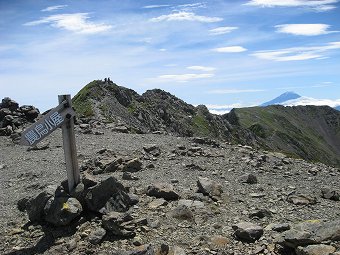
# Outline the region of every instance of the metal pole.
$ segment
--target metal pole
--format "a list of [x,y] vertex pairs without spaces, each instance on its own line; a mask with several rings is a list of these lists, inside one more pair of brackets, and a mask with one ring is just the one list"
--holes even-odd
[[[80,181],[80,177],[78,165],[76,143],[74,129],[74,120],[71,114],[67,114],[65,123],[60,127],[62,128],[63,144],[67,173],[68,183],[69,192],[71,192]],[[65,108],[69,107],[72,108],[72,103],[70,95],[58,95],[59,104],[66,100]]]

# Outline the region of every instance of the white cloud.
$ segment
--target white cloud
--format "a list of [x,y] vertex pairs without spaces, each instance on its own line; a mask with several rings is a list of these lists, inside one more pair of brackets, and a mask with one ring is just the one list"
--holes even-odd
[[252,0],[245,4],[246,5],[256,6],[267,7],[308,7],[313,9],[317,11],[328,11],[336,8],[335,4],[339,2],[339,0],[279,0],[281,1],[275,0]]
[[165,81],[183,82],[187,82],[191,80],[201,79],[210,78],[214,76],[214,74],[209,73],[206,73],[202,74],[174,74],[162,75],[158,76],[158,80]]
[[229,33],[233,31],[234,30],[238,29],[238,27],[219,27],[217,28],[216,28],[209,30],[210,34],[213,35],[220,35]]
[[247,93],[262,92],[266,90],[260,89],[218,89],[216,90],[212,90],[207,93],[212,94],[232,94]]
[[147,6],[142,7],[145,9],[151,9],[158,8],[169,7],[172,5],[149,5]]
[[223,20],[222,18],[216,17],[199,16],[192,12],[180,11],[181,12],[176,12],[166,15],[161,15],[161,16],[150,19],[150,21],[154,22],[171,21],[195,21],[205,23],[211,23],[218,22]]
[[340,42],[331,42],[326,45],[322,46],[300,47],[275,50],[259,51],[253,54],[252,55],[258,58],[267,60],[282,61],[295,61],[302,60],[317,59],[324,58],[328,51],[333,50],[340,49]]
[[211,72],[217,69],[213,67],[199,66],[190,66],[188,67],[187,68],[187,69],[192,70],[194,70],[206,72]]
[[65,14],[53,15],[43,18],[39,20],[28,22],[23,25],[30,26],[34,26],[42,24],[50,24],[54,27],[63,29],[78,33],[89,34],[104,32],[110,30],[113,26],[100,23],[88,22],[89,17],[87,13],[77,13],[73,14]]
[[313,36],[327,34],[336,32],[338,31],[330,31],[328,30],[330,26],[331,25],[323,24],[284,24],[275,26],[277,28],[277,32],[282,33],[292,34],[294,35]]
[[213,51],[223,53],[235,53],[247,51],[247,49],[241,46],[230,46],[228,47],[224,47],[212,49]]
[[229,112],[234,108],[237,108],[246,107],[239,103],[234,103],[236,104],[224,105],[220,105],[208,104],[206,105],[210,113],[214,114],[221,115],[225,114]]
[[285,106],[289,106],[306,105],[311,105],[322,106],[327,105],[331,107],[335,107],[340,106],[340,99],[333,100],[327,99],[318,99],[307,97],[300,97],[300,98],[292,100],[289,100],[285,102],[284,103]]
[[59,10],[64,8],[68,6],[66,5],[54,5],[56,6],[51,6],[41,10],[43,12],[49,12]]

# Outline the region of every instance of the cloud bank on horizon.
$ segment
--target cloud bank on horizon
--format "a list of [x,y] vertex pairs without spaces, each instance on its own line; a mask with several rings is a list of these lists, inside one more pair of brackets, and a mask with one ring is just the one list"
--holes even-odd
[[[0,1],[0,14],[3,20],[0,24],[0,87],[5,96],[10,96],[23,103],[34,104],[43,109],[53,106],[56,95],[68,93],[74,94],[90,81],[108,76],[119,85],[127,86],[140,92],[156,87],[166,90],[192,104],[207,104],[212,112],[230,108],[224,106],[252,106],[277,96],[278,92],[287,87],[296,87],[299,93],[312,98],[321,97],[330,99],[326,102],[330,105],[338,100],[340,93],[339,61],[340,51],[340,20],[337,14],[340,6],[340,0],[248,0],[199,2],[190,0],[158,1],[145,0],[109,1],[85,1],[81,3],[62,0],[56,5],[48,5],[47,1],[39,0],[17,1]],[[17,19],[13,19],[11,13],[18,13]],[[328,81],[327,86],[315,86],[315,84],[324,84]]]

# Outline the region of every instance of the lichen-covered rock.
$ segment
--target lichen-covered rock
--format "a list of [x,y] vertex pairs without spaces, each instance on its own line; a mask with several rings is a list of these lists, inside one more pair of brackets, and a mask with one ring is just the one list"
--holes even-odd
[[69,225],[72,221],[73,220],[80,215],[83,210],[83,209],[80,203],[77,199],[70,197],[52,197],[47,203],[45,206],[44,210],[46,215],[45,218],[46,221],[56,226],[64,226]]

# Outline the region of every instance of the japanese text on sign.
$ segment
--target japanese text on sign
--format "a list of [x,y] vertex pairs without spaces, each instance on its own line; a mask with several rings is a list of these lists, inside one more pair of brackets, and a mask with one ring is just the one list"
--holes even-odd
[[55,112],[48,116],[50,117],[45,119],[43,123],[38,124],[31,130],[25,134],[25,138],[27,142],[31,145],[32,145],[43,137],[49,134],[50,131],[54,129],[60,124],[64,121],[64,119],[62,115],[61,116],[59,112]]

